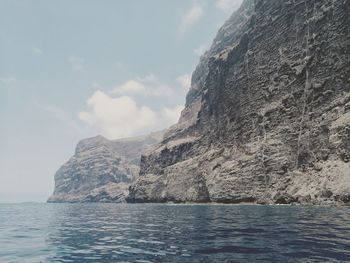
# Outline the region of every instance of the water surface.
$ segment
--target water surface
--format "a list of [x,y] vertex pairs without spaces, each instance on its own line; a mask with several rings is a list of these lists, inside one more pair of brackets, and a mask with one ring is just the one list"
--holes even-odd
[[286,206],[224,205],[167,205],[145,204],[0,204],[0,262],[148,262],[341,262],[350,261],[350,208]]

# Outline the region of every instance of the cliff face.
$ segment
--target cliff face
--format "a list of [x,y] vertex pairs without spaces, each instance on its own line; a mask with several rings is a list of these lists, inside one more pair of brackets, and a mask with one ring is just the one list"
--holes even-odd
[[141,157],[140,176],[130,188],[129,202],[208,202],[212,202],[305,203],[350,202],[350,0],[270,0],[246,0],[219,31],[209,51],[204,54],[192,77],[192,85],[187,97],[186,106],[178,123],[167,131],[162,142]]
[[78,143],[73,157],[59,169],[55,175],[55,189],[53,194],[48,200],[48,202],[124,202],[127,194],[129,185],[136,179],[139,173],[140,157],[142,152],[147,148],[154,144],[159,142],[162,136],[161,132],[155,133],[148,136],[117,140],[112,141],[100,136],[95,137],[83,140]]

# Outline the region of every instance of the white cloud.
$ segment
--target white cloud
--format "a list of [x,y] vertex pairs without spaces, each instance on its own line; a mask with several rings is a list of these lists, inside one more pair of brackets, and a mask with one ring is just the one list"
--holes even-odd
[[215,5],[217,8],[226,13],[230,13],[239,8],[243,0],[216,0]]
[[167,122],[169,126],[178,122],[179,119],[182,111],[184,108],[184,106],[182,105],[178,105],[173,108],[166,108],[168,107],[163,108],[161,114],[165,121],[166,122]]
[[83,58],[72,56],[71,55],[68,59],[68,61],[71,65],[72,70],[75,71],[79,72],[83,72],[85,68],[85,59]]
[[194,1],[190,9],[187,10],[184,14],[179,28],[179,32],[182,34],[183,34],[197,23],[199,22],[199,21],[202,17],[204,13],[203,7],[200,5],[198,1]]
[[44,53],[42,49],[36,47],[32,49],[32,53],[38,55],[42,55]]
[[180,76],[176,79],[179,84],[180,84],[183,89],[188,90],[190,88],[191,84],[191,74],[185,74],[181,76]]
[[204,44],[198,47],[199,48],[194,49],[194,54],[195,54],[200,57],[201,56],[203,55],[208,48],[208,46]]
[[119,95],[134,94],[138,95],[142,94],[146,94],[146,89],[145,85],[141,82],[136,80],[130,80],[115,88],[113,91],[114,94]]
[[142,78],[132,79],[115,88],[110,92],[103,92],[104,88],[98,84],[94,84],[95,91],[91,97],[87,99],[86,108],[79,112],[78,117],[90,131],[90,133],[99,133],[111,139],[114,139],[133,136],[167,128],[174,124],[178,121],[184,106],[175,104],[178,99],[184,99],[186,93],[190,86],[191,80],[191,75],[187,73],[176,78],[176,85],[172,86],[162,82],[152,73]]
[[12,77],[0,77],[0,82],[6,85],[10,85],[16,83],[17,81],[17,79]]
[[87,101],[88,110],[79,112],[79,119],[81,120],[89,126],[98,130],[107,137],[113,139],[131,136],[154,129],[157,125],[157,116],[155,112],[146,106],[138,106],[132,98],[127,96],[117,97],[112,97],[99,90],[98,89]]
[[[170,127],[178,121],[184,106],[182,105],[178,105],[172,108],[170,107],[164,107],[157,112],[146,106],[139,106],[132,98],[128,96],[114,97],[107,94],[102,91],[98,90],[87,100],[87,110],[80,111],[78,115],[79,119],[89,127],[95,131],[102,134],[108,138],[113,139],[128,137],[147,133],[151,131],[159,130]],[[60,117],[61,113],[62,112],[51,109]]]
[[154,97],[171,96],[173,93],[171,87],[166,84],[161,82],[154,74],[150,74],[145,77],[133,79],[128,81],[121,85],[113,89],[112,93],[115,95],[135,95],[149,97],[151,96]]

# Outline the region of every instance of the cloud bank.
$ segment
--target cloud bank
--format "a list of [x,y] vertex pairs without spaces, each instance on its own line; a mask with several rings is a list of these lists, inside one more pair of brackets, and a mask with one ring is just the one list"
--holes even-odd
[[98,129],[110,139],[132,136],[139,132],[146,131],[153,128],[157,122],[157,117],[154,111],[152,111],[149,107],[143,106],[138,106],[132,98],[127,96],[117,97],[112,97],[99,90],[98,89],[87,101],[87,110],[79,113],[78,118],[90,126]]
[[[91,97],[86,102],[86,109],[79,112],[78,117],[87,127],[111,139],[121,138],[134,136],[169,127],[177,122],[184,107],[183,105],[177,105],[173,107],[168,107],[164,106],[157,110],[153,109],[151,105],[139,105],[133,97],[142,96],[153,96],[160,100],[166,96],[174,92],[171,87],[161,82],[153,75],[149,75],[144,78],[139,78],[128,81],[114,89],[109,93],[99,90],[95,91]],[[176,79],[181,89],[189,89],[190,75],[184,74]]]

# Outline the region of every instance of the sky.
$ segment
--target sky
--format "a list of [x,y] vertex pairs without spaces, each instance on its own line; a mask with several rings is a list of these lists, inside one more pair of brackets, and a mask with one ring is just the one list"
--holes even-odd
[[33,201],[44,202],[54,190],[54,175],[58,168],[72,156],[79,140],[100,134],[110,139],[115,139],[139,135],[166,128],[177,122],[185,101],[185,97],[190,85],[190,77],[201,55],[210,45],[218,29],[240,4],[241,0],[55,0],[0,0],[0,202],[22,202]]

